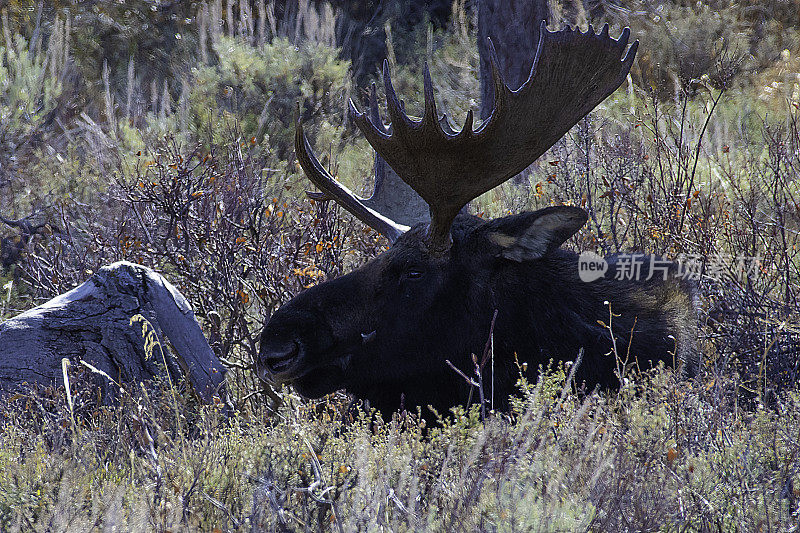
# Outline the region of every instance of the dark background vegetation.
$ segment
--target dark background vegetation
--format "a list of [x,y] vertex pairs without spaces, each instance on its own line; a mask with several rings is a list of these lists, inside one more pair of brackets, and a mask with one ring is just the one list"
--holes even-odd
[[587,208],[591,220],[569,246],[604,253],[642,251],[698,261],[700,269],[703,372],[697,380],[684,384],[668,371],[625,377],[620,393],[576,397],[563,369],[520,369],[529,381],[513,412],[481,420],[477,410],[459,411],[440,428],[423,430],[420,419],[409,413],[378,424],[348,407],[342,394],[312,405],[283,390],[281,407],[270,408],[251,369],[259,330],[270,313],[302,288],[339,275],[384,250],[386,241],[333,205],[305,199],[308,184],[295,162],[292,144],[297,101],[323,163],[351,188],[368,190],[373,154],[345,116],[346,98],[363,99],[385,56],[410,113],[421,111],[422,65],[429,62],[440,105],[456,118],[481,104],[479,5],[474,1],[335,2],[238,0],[202,2],[74,1],[4,3],[0,57],[0,321],[74,287],[103,265],[123,258],[152,267],[166,275],[189,299],[216,353],[226,361],[237,411],[231,421],[165,384],[126,396],[119,406],[95,406],[89,387],[73,390],[77,412],[68,411],[64,388],[13,395],[0,407],[0,529],[205,529],[394,529],[565,530],[787,530],[798,521],[800,434],[798,419],[798,259],[800,139],[800,5],[796,2],[567,1],[546,3],[551,27],[609,23],[615,36],[627,25],[642,43],[628,82],[523,175],[472,203],[472,212],[488,217],[563,203]]

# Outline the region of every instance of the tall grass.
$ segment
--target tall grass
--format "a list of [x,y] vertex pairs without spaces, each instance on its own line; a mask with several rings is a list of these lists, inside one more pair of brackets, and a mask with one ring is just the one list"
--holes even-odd
[[5,530],[92,530],[96,529],[161,530],[411,530],[638,531],[688,529],[706,531],[788,530],[798,519],[798,455],[800,451],[800,424],[797,393],[779,396],[774,409],[743,410],[736,400],[736,383],[729,379],[680,382],[670,371],[656,370],[616,394],[579,397],[572,393],[562,370],[546,372],[533,386],[522,380],[523,391],[510,413],[481,420],[477,409],[456,409],[439,427],[429,428],[414,414],[395,415],[386,423],[349,408],[341,396],[310,404],[286,393],[284,405],[275,413],[248,402],[229,420],[215,407],[198,407],[163,383],[157,390],[124,395],[118,407],[93,405],[91,390],[78,372],[71,380],[78,426],[74,430],[62,389],[16,395],[2,406],[2,450],[0,456],[0,526]]

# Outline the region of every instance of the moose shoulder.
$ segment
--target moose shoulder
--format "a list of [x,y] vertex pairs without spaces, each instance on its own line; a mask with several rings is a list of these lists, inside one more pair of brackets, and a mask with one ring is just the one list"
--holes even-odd
[[[472,354],[482,354],[495,312],[493,374],[484,372],[486,384],[501,409],[513,391],[521,362],[533,367],[553,360],[574,360],[581,347],[585,354],[575,376],[589,387],[616,385],[617,356],[646,369],[661,361],[692,374],[697,367],[695,297],[690,283],[675,276],[673,265],[656,272],[654,257],[638,256],[639,276],[619,276],[623,262],[609,257],[606,274],[585,282],[580,278],[578,256],[560,247],[584,225],[588,214],[576,207],[556,206],[487,221],[462,213],[465,204],[520,172],[554,144],[565,132],[620,85],[631,66],[638,42],[627,49],[627,28],[617,41],[609,38],[607,25],[600,34],[567,29],[550,33],[544,26],[529,79],[517,91],[510,91],[494,66],[495,102],[491,116],[475,130],[470,112],[461,131],[456,132],[437,114],[430,75],[425,71],[425,114],[419,122],[404,114],[385,66],[384,81],[391,124],[382,123],[373,89],[369,113],[360,113],[352,106],[355,121],[379,156],[375,195],[366,200],[355,196],[333,179],[315,158],[298,121],[296,150],[303,169],[325,198],[334,200],[394,242],[389,250],[352,273],[308,289],[276,311],[262,331],[258,371],[263,380],[291,383],[300,394],[315,398],[342,388],[387,413],[402,407],[431,405],[440,410],[468,400],[470,387],[446,362],[465,370],[472,368]],[[398,211],[398,205],[416,206],[423,200],[431,215]],[[396,173],[381,174],[382,157]]]

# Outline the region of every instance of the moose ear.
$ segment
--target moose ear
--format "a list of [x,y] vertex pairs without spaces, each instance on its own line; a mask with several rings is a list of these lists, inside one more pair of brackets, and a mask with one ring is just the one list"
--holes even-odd
[[487,237],[491,242],[500,247],[499,256],[515,261],[520,262],[538,259],[555,250],[578,231],[585,223],[588,217],[586,212],[580,208],[568,206],[554,206],[532,212],[497,219],[487,224]]

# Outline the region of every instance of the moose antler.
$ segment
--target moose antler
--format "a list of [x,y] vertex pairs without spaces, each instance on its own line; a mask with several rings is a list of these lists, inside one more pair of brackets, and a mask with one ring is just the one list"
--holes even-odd
[[[306,192],[308,196],[315,200],[336,200],[355,216],[388,238],[392,242],[410,227],[416,224],[429,222],[429,209],[425,201],[390,168],[380,155],[376,153],[374,167],[374,191],[370,198],[360,198],[336,181],[322,166],[314,156],[307,140],[303,134],[302,125],[298,120],[295,143],[298,160],[310,180],[320,189],[322,193]],[[375,84],[371,88],[369,100],[371,120],[376,124],[380,124],[388,134],[391,130],[382,123],[378,106]],[[387,219],[382,221],[378,216]]]
[[[620,86],[631,67],[639,42],[634,42],[623,58],[630,32],[626,27],[618,40],[610,39],[608,24],[596,35],[591,25],[585,33],[568,28],[550,33],[542,21],[539,43],[529,77],[517,91],[509,89],[497,67],[496,53],[490,41],[491,62],[495,96],[492,113],[477,129],[473,131],[473,112],[468,111],[462,130],[456,132],[437,114],[431,77],[426,66],[423,74],[425,108],[422,120],[414,121],[406,115],[393,87],[386,62],[383,73],[390,127],[385,126],[380,120],[359,111],[351,100],[350,105],[354,120],[373,148],[430,207],[431,221],[428,233],[428,250],[436,255],[446,253],[450,245],[450,226],[458,211],[471,200],[501,184],[526,168],[590,111]],[[305,153],[299,158],[322,168],[313,156],[299,124],[296,143]],[[329,182],[323,190],[345,206],[357,200],[339,185],[339,194],[332,194]]]

